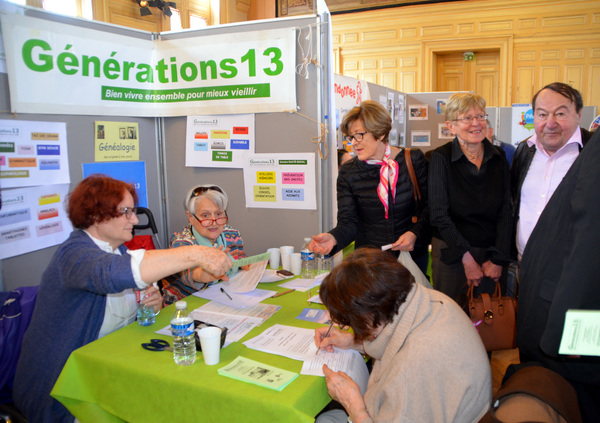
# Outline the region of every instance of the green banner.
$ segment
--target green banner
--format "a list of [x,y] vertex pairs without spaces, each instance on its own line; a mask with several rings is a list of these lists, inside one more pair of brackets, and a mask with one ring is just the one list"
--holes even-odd
[[224,86],[202,87],[184,89],[149,90],[110,86],[102,86],[102,100],[107,100],[127,102],[154,103],[172,103],[177,102],[200,101],[241,99],[246,98],[270,98],[270,83],[261,83],[259,84],[228,85]]

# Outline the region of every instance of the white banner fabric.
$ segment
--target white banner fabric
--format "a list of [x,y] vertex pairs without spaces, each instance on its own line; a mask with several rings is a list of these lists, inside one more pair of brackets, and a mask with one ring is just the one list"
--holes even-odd
[[179,116],[199,114],[217,114],[278,112],[296,108],[295,69],[295,29],[289,28],[203,36],[202,31],[190,33],[188,37],[174,40],[159,40],[143,39],[25,16],[11,14],[1,16],[2,31],[5,45],[12,111],[19,113],[81,114],[135,116]]

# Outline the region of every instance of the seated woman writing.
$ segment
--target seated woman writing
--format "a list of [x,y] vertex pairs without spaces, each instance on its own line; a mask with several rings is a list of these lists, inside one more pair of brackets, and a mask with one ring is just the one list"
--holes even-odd
[[[235,260],[246,257],[243,247],[243,240],[239,232],[227,224],[228,220],[227,212],[228,198],[224,190],[218,186],[210,184],[196,186],[189,191],[184,200],[184,207],[189,223],[181,232],[174,233],[170,241],[170,248],[194,245],[212,247],[225,251],[231,259]],[[213,274],[200,267],[194,267],[163,279],[160,284],[165,305],[175,302],[197,291],[205,288],[215,283],[220,279],[219,275]],[[226,276],[230,277],[238,271],[235,267],[227,272]],[[248,265],[241,268],[246,270]]]
[[323,350],[330,352],[335,348],[354,349],[373,358],[374,363],[364,398],[358,385],[345,373],[334,371],[323,365],[329,395],[343,406],[345,410],[331,410],[318,415],[316,423],[333,422],[477,422],[487,411],[490,406],[492,390],[490,365],[483,344],[471,321],[455,302],[442,293],[416,284],[409,273],[390,253],[371,248],[360,248],[350,255],[326,277],[320,286],[320,297],[329,312],[332,322],[352,329],[353,333],[334,328],[326,337],[327,327],[316,329],[315,344]]

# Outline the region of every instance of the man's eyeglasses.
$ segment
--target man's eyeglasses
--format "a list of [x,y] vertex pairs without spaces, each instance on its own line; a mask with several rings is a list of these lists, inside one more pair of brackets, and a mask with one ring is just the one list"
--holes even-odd
[[472,123],[473,119],[475,119],[480,122],[481,122],[485,121],[488,117],[488,115],[486,114],[481,114],[473,116],[468,116],[460,118],[453,119],[453,121],[455,121],[463,123],[468,124]]
[[213,214],[207,213],[201,215],[202,219],[198,218],[194,213],[191,213],[194,218],[199,222],[202,227],[208,227],[215,223],[218,225],[225,225],[228,221],[228,217],[225,212],[218,211]]
[[345,139],[348,143],[352,143],[354,138],[357,142],[361,142],[363,139],[365,134],[369,132],[367,130],[366,132],[360,133],[361,132],[356,133],[353,135],[347,135],[346,134]]
[[135,207],[118,207],[117,210],[118,212],[123,214],[128,219],[129,219],[137,212],[137,208]]

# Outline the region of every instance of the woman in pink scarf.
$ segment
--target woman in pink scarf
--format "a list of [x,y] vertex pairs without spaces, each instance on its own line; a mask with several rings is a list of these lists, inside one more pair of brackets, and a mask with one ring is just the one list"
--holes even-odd
[[309,246],[316,254],[332,254],[355,241],[355,248],[366,246],[382,247],[390,244],[393,251],[410,251],[413,259],[425,274],[427,269],[430,232],[427,207],[427,183],[428,163],[423,153],[417,149],[413,149],[410,155],[422,197],[420,202],[415,201],[412,194],[413,188],[407,168],[404,151],[392,158],[388,143],[392,122],[390,114],[379,102],[367,100],[348,112],[342,121],[341,128],[347,141],[352,144],[356,156],[340,167],[337,183],[338,217],[337,226],[328,232],[314,236]]

